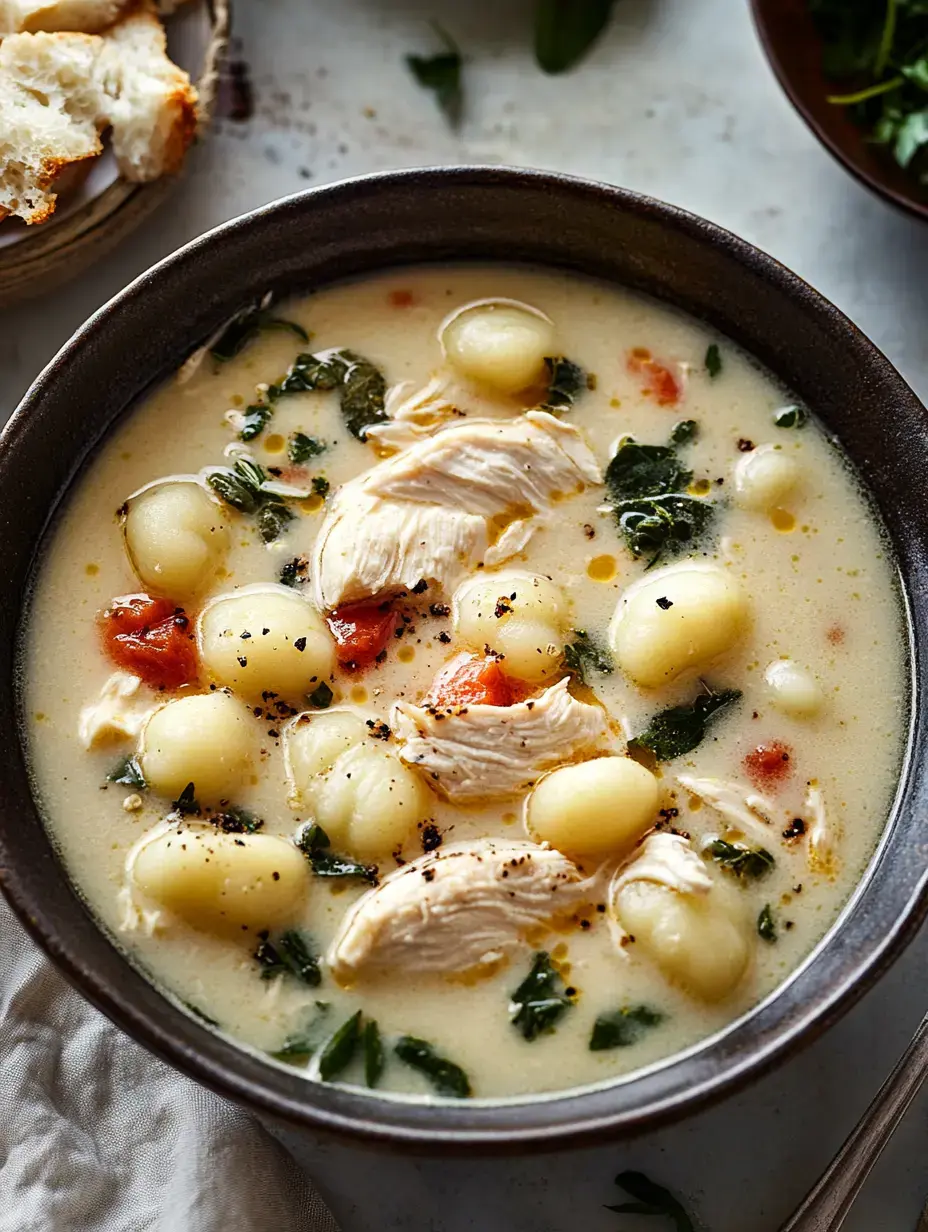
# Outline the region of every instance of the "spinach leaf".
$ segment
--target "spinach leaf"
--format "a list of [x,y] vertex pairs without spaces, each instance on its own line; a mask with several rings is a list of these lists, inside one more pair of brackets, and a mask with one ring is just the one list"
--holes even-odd
[[253,956],[261,967],[261,979],[271,979],[288,972],[307,986],[316,987],[321,983],[320,959],[310,951],[308,940],[296,930],[288,930],[271,942],[267,933],[259,934],[261,938]]
[[769,943],[775,943],[777,940],[777,930],[775,921],[770,904],[766,904],[761,911],[757,920],[757,931],[759,936],[765,941]]
[[641,444],[631,437],[625,437],[605,470],[605,484],[611,497],[617,502],[643,497],[652,497],[669,493],[678,493],[685,489],[692,478],[692,472],[682,464],[674,448],[670,446]]
[[134,787],[140,791],[146,791],[148,786],[137,758],[130,755],[121,759],[106,776],[108,782]]
[[300,465],[310,459],[323,453],[326,449],[326,445],[316,437],[298,431],[291,434],[288,444],[288,456],[293,465]]
[[236,459],[231,470],[216,470],[207,475],[207,482],[222,500],[238,511],[246,515],[255,515],[258,530],[264,543],[274,542],[280,536],[295,516],[285,503],[282,497],[265,489],[269,477],[263,467],[252,458],[242,457]]
[[512,1022],[527,1041],[534,1041],[541,1033],[551,1031],[566,1009],[574,1004],[576,996],[574,990],[565,987],[547,952],[541,950],[535,956],[529,973],[513,994],[509,1007]]
[[535,19],[535,56],[540,67],[548,74],[562,73],[573,66],[585,55],[608,23],[615,0],[536,0]]
[[275,410],[269,402],[250,404],[245,410],[241,428],[237,436],[243,441],[249,441],[257,437],[264,429],[270,421]]
[[665,1014],[642,1004],[600,1014],[594,1023],[589,1044],[590,1051],[610,1050],[614,1048],[631,1046],[638,1042],[648,1030],[657,1026],[665,1021]]
[[662,1216],[672,1221],[675,1232],[696,1232],[695,1224],[682,1205],[666,1188],[658,1185],[644,1174],[636,1171],[624,1171],[615,1177],[615,1184],[635,1200],[605,1207],[617,1213],[651,1216]]
[[406,57],[406,64],[419,85],[423,88],[432,91],[440,108],[444,113],[452,127],[457,127],[461,120],[463,108],[462,69],[462,59],[460,51],[451,36],[434,22],[433,27],[445,46],[445,50],[429,57],[412,54]]
[[207,476],[207,483],[224,502],[243,514],[254,514],[261,503],[259,484],[254,484],[251,479],[251,473],[249,469],[242,470],[239,458],[231,471],[214,471]]
[[694,420],[682,420],[675,425],[671,431],[671,441],[676,445],[681,445],[690,443],[696,439],[698,435],[699,427],[698,422]]
[[177,812],[184,815],[197,814],[201,811],[199,803],[196,798],[195,791],[195,784],[191,781],[184,788],[177,800],[172,802],[172,809]]
[[307,822],[298,830],[295,840],[297,846],[307,858],[314,872],[319,876],[330,877],[358,878],[376,885],[378,878],[377,866],[362,864],[347,857],[340,856],[330,851],[330,840],[323,828],[314,822]]
[[210,348],[210,353],[214,359],[222,363],[230,360],[239,354],[249,342],[262,331],[282,330],[293,333],[305,343],[309,342],[309,335],[298,323],[271,315],[268,296],[236,314]]
[[588,672],[593,671],[608,675],[614,671],[614,662],[610,652],[593,640],[582,630],[574,630],[575,642],[564,646],[564,665],[583,683],[588,683]]
[[321,682],[313,692],[307,695],[307,701],[310,706],[319,709],[326,709],[330,706],[334,696],[333,689],[325,682]]
[[264,502],[258,513],[257,524],[261,539],[266,543],[274,542],[282,534],[289,522],[293,521],[295,516],[289,508],[280,500]]
[[585,374],[582,368],[565,357],[545,357],[544,361],[548,375],[548,386],[545,400],[541,405],[541,409],[552,411],[562,411],[570,408],[578,394],[587,387]]
[[264,827],[264,821],[245,808],[231,806],[213,814],[209,819],[212,824],[225,833],[256,833]]
[[359,1010],[342,1024],[331,1036],[325,1044],[319,1057],[319,1077],[326,1082],[331,1081],[346,1069],[355,1056],[360,1039],[362,1012]]
[[742,691],[734,689],[714,690],[704,682],[700,682],[704,690],[692,703],[671,707],[659,713],[652,718],[646,730],[629,742],[629,747],[637,746],[649,749],[659,761],[670,761],[695,749],[705,737],[708,724],[726,707],[740,699]]
[[781,408],[774,415],[774,426],[785,429],[800,428],[804,427],[808,420],[808,414],[802,406],[795,404]]
[[311,485],[313,493],[325,499],[330,490],[330,482],[324,476],[316,475],[311,479]]
[[464,1070],[454,1063],[439,1055],[427,1041],[412,1036],[403,1036],[397,1042],[394,1048],[395,1054],[406,1064],[424,1074],[440,1094],[461,1098],[466,1098],[472,1094],[470,1082]]
[[325,391],[338,390],[342,415],[350,432],[359,439],[364,440],[367,428],[385,418],[386,381],[382,373],[370,361],[349,350],[336,350],[315,355],[306,352],[299,355],[280,384],[269,389],[268,396],[274,400],[293,393],[320,390]]
[[369,1018],[364,1024],[361,1040],[363,1052],[365,1080],[368,1087],[373,1088],[379,1084],[385,1065],[385,1055],[383,1043],[379,1027],[376,1021]]
[[720,349],[717,343],[713,343],[708,346],[705,356],[704,364],[710,379],[715,379],[720,375],[723,366]]
[[719,864],[721,868],[739,881],[746,882],[763,878],[775,867],[775,860],[772,854],[764,848],[758,847],[752,848],[740,843],[734,843],[718,838],[707,845],[704,850],[707,855]]
[[714,511],[711,503],[686,495],[669,494],[661,496],[619,502],[615,507],[618,523],[627,545],[635,557],[651,555],[647,568],[651,568],[666,554],[673,554],[694,543],[708,527]]

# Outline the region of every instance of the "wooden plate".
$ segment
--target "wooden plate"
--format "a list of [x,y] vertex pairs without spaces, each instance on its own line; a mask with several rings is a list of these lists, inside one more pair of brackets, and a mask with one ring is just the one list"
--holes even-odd
[[[146,184],[129,183],[118,176],[112,155],[107,151],[96,161],[85,182],[74,187],[67,200],[60,200],[56,212],[48,222],[31,227],[11,219],[0,225],[0,307],[47,292],[75,276],[114,247],[135,228],[170,194],[178,178],[170,175]],[[229,22],[229,0],[203,0],[181,10],[166,22],[169,54],[190,76],[199,91],[197,140],[206,132],[216,98],[219,67],[227,42]]]

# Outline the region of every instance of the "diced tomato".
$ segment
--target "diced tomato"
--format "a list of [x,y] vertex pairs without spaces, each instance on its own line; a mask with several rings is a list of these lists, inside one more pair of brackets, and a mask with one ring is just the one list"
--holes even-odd
[[166,598],[152,598],[145,593],[118,598],[103,614],[101,622],[105,650],[115,663],[138,676],[154,687],[172,689],[196,679],[197,673],[197,658],[191,622],[182,609]]
[[473,704],[484,704],[496,706],[506,706],[512,704],[513,698],[510,685],[500,668],[497,660],[492,658],[482,658],[464,653],[455,657],[438,673],[429,692],[427,701],[437,708],[455,707]]
[[683,393],[683,387],[680,378],[667,366],[654,359],[647,348],[633,348],[628,354],[627,363],[628,371],[643,378],[642,393],[653,398],[660,406],[672,406],[678,403]]
[[389,603],[376,604],[351,604],[335,609],[326,619],[336,643],[336,652],[339,663],[359,668],[369,666],[385,648],[395,629],[397,620],[396,614]]
[[743,765],[750,780],[759,790],[776,788],[792,771],[792,753],[788,745],[778,741],[759,745],[745,756]]

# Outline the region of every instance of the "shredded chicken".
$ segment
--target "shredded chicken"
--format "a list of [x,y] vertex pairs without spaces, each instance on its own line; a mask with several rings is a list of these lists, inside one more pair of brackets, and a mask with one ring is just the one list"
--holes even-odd
[[686,838],[670,833],[656,832],[648,835],[631,860],[619,869],[612,880],[609,894],[611,902],[623,887],[633,881],[648,881],[663,885],[679,894],[706,894],[712,889],[713,881],[702,860]]
[[735,783],[713,778],[699,778],[686,774],[677,775],[679,783],[688,791],[715,809],[735,829],[767,841],[771,837],[770,826],[778,809],[762,795]]
[[512,796],[524,791],[545,770],[590,750],[607,732],[606,718],[602,708],[575,699],[569,692],[567,676],[535,699],[508,706],[472,705],[452,711],[421,707],[407,702],[395,702],[390,725],[402,746],[399,757],[423,770],[429,783],[454,802]]
[[99,699],[81,709],[78,724],[78,737],[85,748],[91,749],[107,743],[136,738],[148,718],[158,707],[147,688],[140,689],[143,683],[140,677],[126,672],[119,671],[112,674],[102,687]]
[[423,387],[416,390],[413,381],[405,381],[389,389],[385,402],[386,421],[372,425],[366,429],[367,438],[372,439],[384,446],[397,449],[405,449],[426,437],[433,435],[451,420],[463,414],[446,396],[448,381],[446,377],[436,375]]
[[422,857],[390,874],[377,888],[367,892],[348,913],[328,953],[328,963],[336,977],[345,983],[364,972],[397,969],[406,972],[461,972],[498,960],[526,943],[529,934],[592,895],[596,882],[559,852],[527,842],[476,839]]
[[835,832],[827,817],[823,793],[816,785],[809,785],[804,804],[806,810],[811,816],[811,824],[808,830],[808,853],[810,866],[815,872],[829,873],[834,871],[837,858]]

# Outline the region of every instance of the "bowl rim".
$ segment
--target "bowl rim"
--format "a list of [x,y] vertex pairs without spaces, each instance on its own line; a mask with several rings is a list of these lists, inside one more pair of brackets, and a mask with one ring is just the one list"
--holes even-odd
[[[928,911],[928,850],[903,878],[890,879],[884,858],[903,815],[903,794],[922,787],[910,750],[924,734],[918,717],[920,690],[916,656],[928,634],[917,638],[907,589],[899,580],[905,606],[911,708],[906,753],[890,818],[871,861],[847,904],[812,953],[773,993],[722,1032],[655,1066],[606,1086],[555,1093],[539,1099],[478,1103],[392,1101],[352,1088],[309,1083],[278,1066],[256,1058],[192,1018],[152,985],[120,954],[125,980],[109,983],[55,925],[40,895],[26,887],[26,871],[10,858],[5,832],[10,823],[0,810],[0,887],[27,930],[80,992],[128,1034],[187,1076],[287,1127],[323,1131],[386,1146],[435,1154],[564,1147],[634,1133],[685,1116],[756,1078],[826,1029],[887,969],[911,939]],[[375,173],[307,189],[220,224],[158,262],[96,311],[59,350],[32,385],[0,436],[0,494],[45,399],[72,365],[92,354],[99,334],[124,315],[145,314],[145,300],[160,281],[181,278],[212,253],[232,250],[247,232],[291,225],[307,210],[343,210],[374,193],[423,193],[472,188],[546,194],[560,203],[605,206],[683,236],[739,267],[738,277],[759,279],[823,326],[924,429],[928,413],[883,354],[834,305],[772,257],[715,224],[678,207],[623,188],[557,173],[495,166],[425,167]],[[853,921],[869,934],[868,946],[815,998],[803,997],[802,978]],[[761,1041],[699,1070],[701,1056],[747,1027],[770,1006],[793,1001],[793,1018]],[[875,922],[872,899],[878,882],[897,906],[896,914]],[[630,1107],[616,1106],[610,1095],[635,1085],[642,1094]],[[18,753],[20,740],[18,715],[10,724]],[[63,497],[60,491],[46,515],[46,528]],[[681,1068],[688,1077],[666,1085]],[[367,268],[372,272],[386,265],[373,259]],[[112,945],[105,931],[94,920],[93,927]]]

